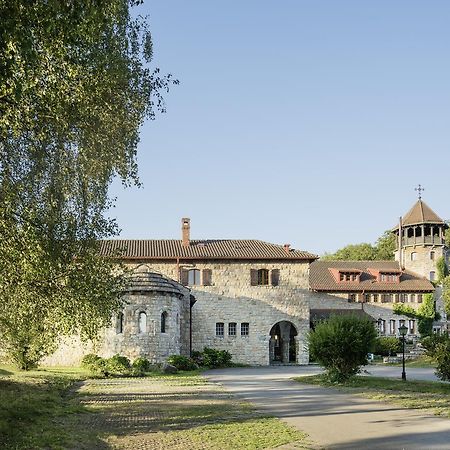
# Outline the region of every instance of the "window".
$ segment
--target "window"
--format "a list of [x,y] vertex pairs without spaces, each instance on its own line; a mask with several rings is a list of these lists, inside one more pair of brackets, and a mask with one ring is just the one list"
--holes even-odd
[[412,252],[411,255],[411,261],[415,261],[417,257],[417,253],[416,252]]
[[396,321],[393,319],[392,318],[389,322],[390,327],[389,329],[389,333],[391,334],[395,334],[396,332]]
[[423,297],[422,299],[422,294],[417,294],[417,301],[418,303],[422,303]]
[[139,324],[139,333],[146,333],[147,329],[147,316],[145,312],[140,312],[139,315],[138,326]]
[[161,315],[161,325],[160,330],[161,328],[161,333],[166,333],[167,325],[167,320],[168,314],[165,310]]
[[248,336],[249,334],[249,323],[241,323],[241,336]]
[[231,336],[236,336],[237,328],[237,324],[235,323],[229,323],[228,326],[228,335]]
[[380,276],[380,281],[385,282],[397,282],[398,280],[398,275],[394,273],[381,273]]
[[258,272],[258,285],[268,285],[269,283],[269,271],[266,269],[259,269]]
[[340,281],[350,282],[353,281],[359,281],[359,274],[357,273],[345,272],[341,272],[340,271],[339,276]]
[[218,323],[216,323],[216,330],[215,330],[217,338],[218,337],[223,337],[224,335],[224,323],[220,322]]
[[189,286],[196,286],[200,285],[207,286],[212,286],[212,269],[205,269],[201,270],[197,269],[180,269],[180,281],[182,285]]
[[416,294],[410,294],[410,302],[415,302],[416,300]]
[[373,302],[378,302],[379,298],[379,295],[375,293],[374,295],[373,293]]
[[273,269],[269,271],[268,269],[250,269],[250,278],[251,286],[265,285],[266,286],[270,284],[273,286],[279,286],[280,270],[278,269]]
[[430,251],[429,257],[430,255],[430,260],[434,260],[435,258],[435,253],[434,251]]
[[381,297],[381,302],[384,303],[392,303],[393,301],[393,294],[387,293],[389,294],[382,294]]
[[124,317],[123,313],[119,313],[117,317],[116,326],[116,334],[122,334],[123,332],[123,325]]
[[354,294],[349,294],[348,298],[349,302],[356,302],[357,297],[356,294],[352,293]]
[[384,320],[380,318],[378,321],[378,325],[379,333],[381,334],[385,334],[385,320]]
[[435,271],[430,271],[430,273],[429,277],[430,281],[434,281],[435,279]]
[[192,269],[188,270],[188,285],[191,286],[196,285],[200,285],[200,270],[196,269]]
[[370,294],[366,294],[368,293],[364,294],[364,301],[366,302],[370,302]]
[[409,332],[410,334],[414,334],[415,332],[415,320],[409,320]]
[[399,320],[399,328],[405,326],[405,321],[406,320],[403,319]]

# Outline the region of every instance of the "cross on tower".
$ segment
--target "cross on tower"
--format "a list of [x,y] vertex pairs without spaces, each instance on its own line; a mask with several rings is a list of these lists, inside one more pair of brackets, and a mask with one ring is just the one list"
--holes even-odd
[[421,193],[425,190],[421,185],[420,183],[416,189],[415,187],[415,191],[419,192],[418,193],[418,197],[420,201],[421,198]]

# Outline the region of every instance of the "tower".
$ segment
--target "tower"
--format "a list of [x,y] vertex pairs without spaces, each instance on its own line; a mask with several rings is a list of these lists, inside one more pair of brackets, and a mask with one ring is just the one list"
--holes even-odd
[[395,260],[400,262],[401,266],[425,277],[432,281],[436,279],[436,261],[442,256],[446,257],[445,232],[448,226],[426,203],[422,201],[420,193],[423,190],[419,184],[419,199],[413,206],[401,219],[399,224],[393,231],[397,236],[397,248],[395,254]]

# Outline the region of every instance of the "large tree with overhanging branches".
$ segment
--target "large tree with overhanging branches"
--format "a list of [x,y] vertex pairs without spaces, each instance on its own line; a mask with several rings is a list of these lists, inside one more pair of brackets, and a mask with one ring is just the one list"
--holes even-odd
[[126,281],[122,272],[114,269],[113,262],[99,257],[97,250],[98,240],[116,234],[117,226],[105,213],[111,205],[108,189],[113,179],[118,176],[124,184],[138,184],[136,154],[140,127],[145,120],[164,110],[163,94],[175,81],[151,67],[152,45],[150,33],[145,19],[132,15],[133,8],[142,2],[130,0],[0,0],[0,271],[0,339],[4,350],[23,368],[30,367],[55,348],[59,337],[76,332],[84,338],[94,338],[121,306],[120,294]]

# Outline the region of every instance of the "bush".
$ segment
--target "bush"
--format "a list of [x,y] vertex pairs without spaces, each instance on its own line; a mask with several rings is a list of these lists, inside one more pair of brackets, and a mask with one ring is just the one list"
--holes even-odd
[[133,373],[137,376],[141,376],[147,372],[151,372],[151,366],[150,362],[147,358],[141,357],[140,357],[133,361],[132,367]]
[[89,371],[93,376],[99,376],[103,377],[108,375],[106,360],[94,354],[86,354],[82,359],[81,363],[81,367]]
[[192,352],[192,359],[198,366],[212,368],[228,367],[232,365],[232,355],[228,351],[224,350],[219,350],[205,347],[203,352],[195,351]]
[[112,357],[106,360],[106,364],[107,370],[109,376],[130,376],[132,373],[130,360],[126,357],[117,354]]
[[432,334],[432,335],[421,338],[420,342],[422,346],[426,351],[426,355],[432,358],[435,358],[436,349],[439,344],[444,343],[449,339],[447,334]]
[[194,360],[188,357],[181,355],[172,355],[167,359],[167,363],[175,367],[179,370],[184,371],[194,370],[198,368],[197,364],[194,361]]
[[344,381],[358,373],[361,366],[367,364],[367,354],[373,349],[376,337],[376,331],[372,322],[352,315],[347,315],[343,316],[331,316],[328,320],[321,322],[316,325],[315,331],[311,332],[309,336],[309,349],[312,356],[327,371],[327,375],[330,381],[339,382]]
[[444,334],[444,339],[442,339],[436,344],[434,352],[434,357],[437,363],[436,370],[436,374],[441,380],[446,381],[450,381],[450,338]]
[[232,360],[232,356],[228,351],[224,350],[219,350],[205,347],[202,353],[203,365],[210,368],[214,368],[225,367],[230,366]]
[[386,356],[390,356],[395,354],[401,351],[401,342],[398,338],[394,337],[376,337],[373,353],[377,355]]

